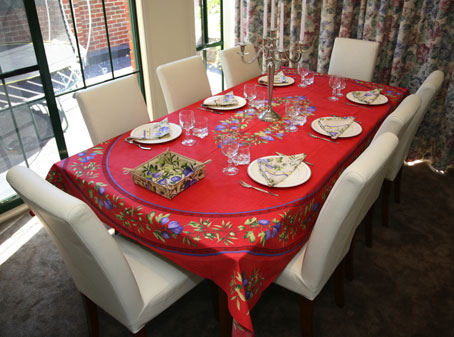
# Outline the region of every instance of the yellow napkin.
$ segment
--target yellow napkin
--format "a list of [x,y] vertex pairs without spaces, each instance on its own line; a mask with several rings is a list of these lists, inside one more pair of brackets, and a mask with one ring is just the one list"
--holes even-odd
[[[286,83],[287,81],[286,77],[282,71],[281,71],[274,75],[274,82],[275,84],[279,84]],[[269,78],[265,77],[259,81],[262,83],[268,83],[268,79]]]
[[343,132],[348,129],[353,122],[355,118],[353,117],[322,117],[318,119],[319,125],[323,130],[327,132],[329,136],[333,139],[337,139]]
[[233,90],[232,92],[226,93],[225,95],[221,95],[212,97],[209,98],[204,101],[203,105],[210,106],[229,106],[236,105],[239,103],[233,94]]
[[294,155],[287,156],[283,155],[270,157],[266,158],[260,158],[257,160],[259,172],[265,179],[269,187],[270,186],[274,186],[285,180],[289,176],[290,176],[306,157],[306,154],[303,153]]
[[356,99],[364,103],[369,104],[373,103],[380,95],[382,89],[373,89],[375,90],[367,91],[353,91],[352,94]]
[[170,129],[168,120],[167,118],[161,121],[162,122],[151,123],[148,128],[144,129],[142,137],[144,140],[148,140],[164,138],[170,136]]

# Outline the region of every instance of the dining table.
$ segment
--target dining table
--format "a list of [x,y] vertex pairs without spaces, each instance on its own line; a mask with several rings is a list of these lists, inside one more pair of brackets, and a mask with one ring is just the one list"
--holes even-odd
[[[346,87],[338,101],[330,101],[329,75],[316,73],[314,83],[305,87],[297,86],[302,81],[295,68],[281,68],[292,84],[274,86],[272,106],[282,119],[271,122],[262,121],[257,116],[267,105],[250,110],[251,101],[240,107],[229,109],[207,109],[201,100],[149,123],[155,123],[167,118],[169,123],[179,126],[179,111],[192,110],[196,115],[208,117],[208,136],[196,139],[194,146],[183,145],[184,132],[177,137],[147,144],[148,150],[124,141],[131,135],[129,131],[55,163],[48,172],[47,180],[61,189],[87,203],[104,223],[123,235],[167,258],[183,268],[214,282],[224,294],[232,320],[232,336],[254,336],[254,330],[251,311],[267,287],[271,284],[308,240],[318,215],[330,191],[343,170],[367,147],[381,123],[409,93],[408,89],[346,78]],[[187,186],[171,199],[134,183],[131,171],[168,150],[201,162],[212,160],[206,164],[203,178]],[[290,183],[271,187],[263,183],[251,167],[260,158],[277,155],[290,155],[306,154],[304,168]],[[222,172],[228,160],[220,148],[220,138],[227,134],[250,144],[251,165],[238,165],[238,175],[227,175]],[[315,120],[326,116],[354,117],[359,131],[351,135],[333,140],[317,131]],[[285,103],[289,98],[301,101],[308,120],[294,132],[288,132],[289,117],[285,112]],[[353,91],[367,91],[379,88],[386,101],[376,105],[356,103],[345,95]],[[266,85],[261,86],[257,77],[226,90],[218,95],[229,93],[242,98],[245,83],[254,83],[266,90]],[[240,181],[270,192],[274,195],[241,186]]]

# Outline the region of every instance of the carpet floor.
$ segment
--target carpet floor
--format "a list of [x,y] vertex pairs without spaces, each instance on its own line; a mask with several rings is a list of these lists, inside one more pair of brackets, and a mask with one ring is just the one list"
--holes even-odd
[[[359,337],[400,336],[405,337],[454,336],[454,175],[452,171],[443,176],[433,173],[424,163],[411,167],[405,167],[402,179],[401,204],[391,203],[390,227],[386,228],[380,225],[378,206],[374,215],[374,242],[372,248],[365,248],[363,226],[359,227],[355,240],[355,280],[345,282],[345,307],[339,309],[335,304],[330,281],[315,300],[314,326],[315,336],[335,337],[340,336]],[[0,337],[62,336],[86,336],[88,332],[81,299],[56,248],[43,228],[0,266]],[[219,327],[212,310],[210,281],[202,283],[147,325],[147,332],[149,337],[214,337],[219,335]],[[297,295],[273,284],[265,291],[257,305],[251,312],[257,337],[301,337],[299,319],[299,299]],[[130,336],[129,331],[108,315],[100,311],[100,336]],[[0,254],[7,239],[27,222],[36,221],[26,214],[4,224],[0,224]]]

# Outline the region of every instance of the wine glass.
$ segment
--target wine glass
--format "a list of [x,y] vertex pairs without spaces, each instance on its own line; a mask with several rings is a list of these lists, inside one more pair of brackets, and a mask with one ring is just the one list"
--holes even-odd
[[298,101],[294,99],[287,99],[285,103],[285,110],[286,114],[290,117],[289,123],[286,127],[285,130],[288,132],[294,132],[298,131],[298,129],[295,124],[295,118],[298,116],[299,112],[300,106]]
[[340,87],[340,80],[338,76],[332,75],[331,75],[329,79],[329,85],[332,89],[332,93],[330,97],[328,99],[332,101],[337,101],[339,100],[336,94],[337,89]]
[[299,76],[300,74],[301,81],[299,85],[298,83],[298,87],[306,87],[307,85],[306,81],[305,80],[305,76],[308,74],[309,70],[308,65],[302,62],[301,62],[299,64],[298,62],[298,66],[297,68]]
[[239,171],[239,169],[233,165],[233,158],[237,153],[239,148],[239,144],[237,140],[231,135],[223,135],[222,134],[221,139],[220,147],[223,154],[228,157],[228,166],[224,168],[223,169],[223,173],[227,175],[236,175]]
[[253,102],[257,95],[256,84],[245,84],[244,87],[244,97],[249,101],[249,105],[252,107],[245,110],[247,112],[255,112],[255,109],[251,106],[253,106]]
[[186,136],[186,138],[182,141],[182,145],[188,146],[192,146],[196,143],[195,139],[191,138],[190,135],[190,131],[194,126],[195,119],[194,118],[194,112],[191,110],[181,110],[179,114],[179,119],[181,127],[185,130]]
[[341,97],[343,97],[343,95],[341,91],[346,88],[346,82],[344,77],[339,77],[340,84],[337,91],[336,96]]

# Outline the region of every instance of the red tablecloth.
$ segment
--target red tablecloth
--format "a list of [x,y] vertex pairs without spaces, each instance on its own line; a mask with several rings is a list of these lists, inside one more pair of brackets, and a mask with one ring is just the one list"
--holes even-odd
[[[219,115],[197,109],[201,102],[189,106],[195,113],[209,117],[209,136],[198,140],[194,147],[181,146],[181,137],[169,142],[152,146],[152,150],[146,151],[123,141],[128,134],[121,135],[54,164],[46,178],[55,185],[89,204],[102,221],[125,235],[150,248],[196,274],[213,281],[228,294],[229,310],[235,320],[234,336],[253,335],[253,327],[249,313],[263,292],[279,274],[307,240],[321,207],[340,173],[364,150],[382,121],[409,92],[404,89],[348,79],[345,92],[381,88],[389,100],[386,104],[369,108],[347,105],[348,100],[343,96],[337,103],[327,99],[331,92],[326,75],[316,75],[314,84],[306,88],[298,88],[299,78],[293,69],[285,69],[286,74],[296,79],[295,84],[287,87],[274,87],[274,109],[284,117],[284,97],[295,96],[304,101],[313,115],[308,117],[307,123],[294,133],[285,133],[286,117],[277,122],[269,123],[258,120],[254,114],[244,113],[244,108]],[[233,131],[240,132],[242,138],[251,141],[251,160],[278,152],[288,154],[307,153],[306,161],[312,162],[310,179],[304,184],[290,188],[268,188],[280,196],[276,197],[239,186],[240,179],[259,186],[249,178],[246,166],[241,166],[237,176],[226,176],[221,172],[227,161],[217,146],[217,140],[220,134]],[[206,168],[206,177],[171,200],[153,193],[134,184],[130,174],[124,174],[124,168],[134,168],[167,149],[201,161],[213,160]],[[316,118],[330,115],[355,116],[364,130],[357,137],[338,139],[339,145],[308,137],[307,132],[315,133],[309,125]],[[228,90],[239,96],[243,96],[243,84]],[[178,111],[168,115],[169,122],[178,124]]]

